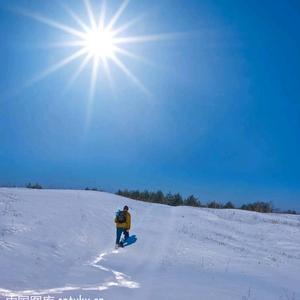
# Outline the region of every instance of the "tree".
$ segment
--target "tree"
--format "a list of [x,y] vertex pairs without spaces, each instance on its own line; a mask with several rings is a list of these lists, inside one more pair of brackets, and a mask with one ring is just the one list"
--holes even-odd
[[200,207],[200,205],[201,205],[199,200],[198,199],[193,196],[195,195],[191,195],[185,199],[183,203],[184,205],[196,207]]
[[178,193],[173,195],[170,193],[168,193],[165,198],[164,200],[164,204],[170,205],[173,206],[178,206],[183,204],[183,200],[180,194]]
[[222,205],[219,203],[215,201],[211,201],[213,202],[209,202],[207,205],[208,208],[213,208],[218,209],[222,208]]
[[229,202],[226,203],[223,207],[223,208],[228,209],[234,209],[235,207],[233,203],[229,201]]
[[174,196],[174,206],[184,205],[183,204],[183,200],[182,196],[178,193],[177,192]]
[[149,192],[147,191],[149,190],[145,190],[142,194],[141,192],[141,199],[145,201],[149,202],[150,196]]
[[159,190],[160,191],[158,191],[154,194],[153,201],[153,202],[158,203],[163,203],[164,201],[164,199],[165,197],[163,192]]
[[42,189],[42,186],[39,184],[38,183],[32,184],[29,182],[26,186],[26,188],[35,189]]
[[273,207],[272,203],[268,202],[255,202],[253,203],[245,204],[241,206],[241,209],[244,210],[254,211],[264,213],[271,213],[273,211]]
[[294,210],[290,210],[290,209],[285,212],[288,214],[296,214],[298,213]]

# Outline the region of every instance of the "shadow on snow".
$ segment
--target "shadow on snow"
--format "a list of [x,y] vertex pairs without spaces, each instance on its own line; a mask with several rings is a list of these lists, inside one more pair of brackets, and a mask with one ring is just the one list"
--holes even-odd
[[137,240],[137,239],[136,235],[133,235],[129,237],[124,243],[124,247],[128,246],[135,243]]

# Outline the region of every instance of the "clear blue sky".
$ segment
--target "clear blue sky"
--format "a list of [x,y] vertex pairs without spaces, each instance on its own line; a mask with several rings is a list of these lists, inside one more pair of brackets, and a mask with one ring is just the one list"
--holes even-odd
[[[194,194],[203,201],[216,200],[224,202],[230,200],[238,204],[255,200],[272,201],[277,207],[300,209],[300,91],[299,87],[300,69],[300,5],[298,1],[245,1],[235,0],[161,1],[132,0],[119,21],[119,25],[140,14],[145,14],[141,21],[127,31],[128,36],[170,32],[193,32],[187,37],[149,43],[128,45],[128,49],[152,62],[147,64],[122,55],[122,60],[150,91],[152,96],[148,97],[114,65],[110,64],[114,87],[100,71],[93,103],[88,104],[91,64],[87,66],[73,85],[66,89],[68,82],[80,64],[80,59],[29,87],[25,84],[42,71],[71,53],[70,48],[48,48],[49,43],[65,40],[66,35],[61,31],[11,11],[12,6],[20,6],[72,26],[77,25],[56,1],[0,0],[0,185],[23,185],[28,182],[38,182],[47,187],[101,187],[112,192],[120,188],[158,190]],[[86,21],[87,17],[81,1],[72,1],[71,8]],[[112,14],[120,6],[120,1],[108,1],[108,12]],[[88,106],[90,110],[90,122],[86,122]]]

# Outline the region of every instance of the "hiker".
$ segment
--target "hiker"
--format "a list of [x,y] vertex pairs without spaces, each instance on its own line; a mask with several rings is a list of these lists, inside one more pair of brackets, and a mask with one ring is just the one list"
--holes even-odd
[[[131,216],[129,212],[128,211],[129,209],[127,205],[125,205],[122,211],[120,209],[116,214],[115,220],[116,226],[116,250],[119,246],[122,247],[123,247],[124,242],[129,238],[129,232],[131,224]],[[121,241],[122,232],[124,235],[124,239]]]

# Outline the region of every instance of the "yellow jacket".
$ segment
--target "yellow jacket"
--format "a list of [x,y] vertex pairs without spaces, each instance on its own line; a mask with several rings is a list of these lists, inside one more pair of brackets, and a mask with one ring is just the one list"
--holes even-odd
[[119,228],[124,228],[126,230],[130,230],[131,224],[131,216],[129,212],[128,211],[124,212],[126,213],[126,222],[122,223],[118,223],[116,217],[115,219],[116,227]]

